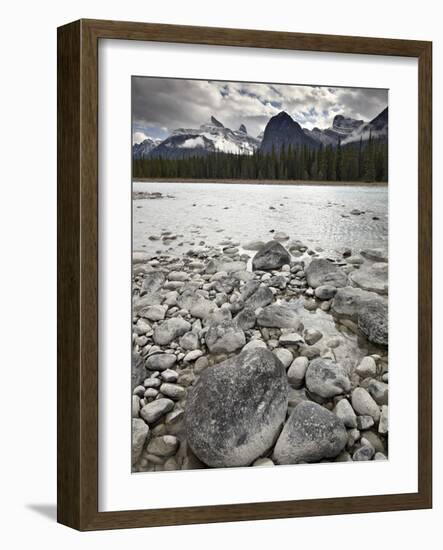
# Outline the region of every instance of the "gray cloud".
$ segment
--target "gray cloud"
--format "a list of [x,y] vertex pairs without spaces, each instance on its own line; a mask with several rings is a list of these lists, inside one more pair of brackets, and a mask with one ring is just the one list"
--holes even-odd
[[321,86],[290,85],[188,80],[150,77],[133,77],[132,84],[133,130],[139,132],[143,132],[154,137],[163,137],[176,128],[195,128],[208,121],[212,114],[226,126],[235,129],[242,124],[246,125],[250,134],[255,135],[262,131],[270,117],[283,110],[287,112],[304,127],[311,128],[315,126],[322,128],[330,126],[335,115],[340,114],[363,120],[371,120],[388,105],[388,91],[382,89],[340,88]]

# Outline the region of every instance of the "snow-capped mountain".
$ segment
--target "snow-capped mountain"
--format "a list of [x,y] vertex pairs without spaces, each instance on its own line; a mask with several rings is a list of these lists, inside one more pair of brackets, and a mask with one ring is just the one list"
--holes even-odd
[[148,137],[140,143],[135,143],[133,146],[133,157],[135,160],[144,159],[148,158],[151,151],[161,143],[162,139],[155,139]]
[[152,158],[180,158],[198,155],[201,156],[215,152],[219,152],[239,154],[251,154],[260,146],[260,141],[247,133],[247,129],[243,123],[238,130],[232,130],[226,127],[214,117],[212,116],[209,122],[201,125],[198,129],[180,128],[173,131],[171,135],[150,151],[149,156]]
[[386,107],[379,115],[369,122],[355,119],[341,115],[334,116],[332,127],[324,129],[314,128],[312,130],[304,129],[304,133],[318,142],[324,145],[336,145],[340,142],[342,144],[350,143],[361,139],[367,140],[370,134],[374,138],[382,138],[387,137],[388,129],[388,108]]

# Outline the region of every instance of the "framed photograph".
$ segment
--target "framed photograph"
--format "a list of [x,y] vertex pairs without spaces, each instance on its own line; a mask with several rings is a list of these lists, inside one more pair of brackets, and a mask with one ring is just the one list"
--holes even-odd
[[80,20],[58,28],[58,522],[80,530],[123,528],[429,508],[432,504],[431,328],[432,162],[432,51],[431,42],[88,20]]

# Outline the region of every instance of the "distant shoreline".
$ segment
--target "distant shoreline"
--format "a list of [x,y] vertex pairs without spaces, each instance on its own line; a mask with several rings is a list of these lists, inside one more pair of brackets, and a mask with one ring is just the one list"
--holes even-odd
[[293,180],[271,180],[265,179],[255,180],[247,179],[243,180],[237,179],[210,179],[212,180],[199,179],[161,178],[133,178],[133,182],[174,183],[200,183],[215,184],[219,183],[236,184],[241,185],[246,184],[269,185],[269,184],[286,186],[284,185],[298,185],[311,186],[315,185],[324,186],[349,186],[380,187],[388,187],[388,182],[372,182],[350,181],[335,181]]

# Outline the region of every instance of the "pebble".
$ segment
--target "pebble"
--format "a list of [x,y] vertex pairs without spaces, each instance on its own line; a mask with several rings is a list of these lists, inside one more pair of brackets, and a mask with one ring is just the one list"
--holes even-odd
[[174,402],[172,400],[164,398],[160,398],[144,406],[140,411],[140,415],[148,424],[152,424],[158,420],[168,412],[172,410],[174,406]]
[[179,400],[183,398],[186,394],[186,390],[181,386],[176,384],[164,382],[160,387],[160,392],[167,397],[175,400]]
[[180,443],[176,436],[168,435],[163,435],[165,436],[155,437],[149,442],[147,446],[147,451],[150,455],[154,455],[162,457],[168,457],[176,453]]
[[197,359],[203,355],[203,351],[196,349],[197,350],[190,351],[186,354],[183,360],[186,363],[193,362]]
[[292,363],[287,371],[288,381],[290,385],[297,389],[301,388],[304,383],[305,375],[309,362],[308,358],[304,357],[297,357]]
[[293,360],[293,356],[291,352],[287,349],[283,348],[275,348],[272,353],[279,359],[285,368],[288,368],[291,364]]
[[339,401],[336,405],[333,412],[337,415],[337,417],[341,419],[344,424],[347,428],[357,428],[357,417],[351,405],[348,400],[345,398]]
[[379,407],[368,392],[362,387],[358,387],[353,390],[352,394],[352,398],[351,402],[354,409],[359,415],[368,415],[372,417],[376,423],[379,421],[380,415],[380,411]]
[[374,377],[377,372],[377,368],[375,360],[372,357],[368,356],[363,358],[359,365],[355,369],[355,373],[364,378],[367,377]]

